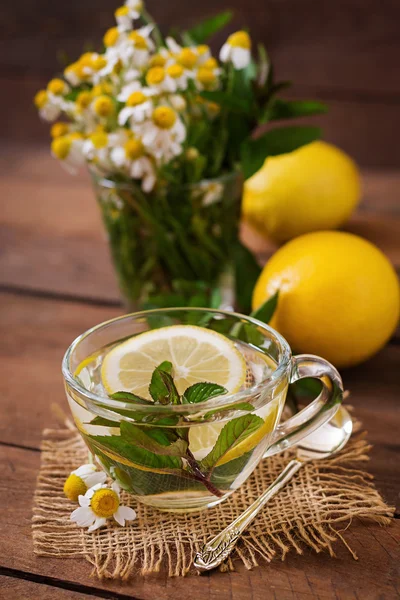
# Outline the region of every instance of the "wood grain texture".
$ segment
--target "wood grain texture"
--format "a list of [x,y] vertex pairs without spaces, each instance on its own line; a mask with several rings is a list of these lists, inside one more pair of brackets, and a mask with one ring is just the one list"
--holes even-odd
[[[95,198],[86,175],[82,173],[75,178],[66,173],[49,154],[47,146],[24,147],[21,152],[13,145],[8,152],[0,152],[0,284],[35,291],[61,294],[113,303],[119,303],[119,294],[109,255],[107,244]],[[363,172],[364,188],[364,198],[359,210],[348,225],[347,229],[365,237],[380,246],[396,266],[400,268],[400,247],[398,243],[398,233],[400,226],[398,191],[400,184],[400,172],[375,170]],[[275,246],[244,227],[243,238],[253,251],[257,252],[262,262],[275,250]]]
[[0,576],[0,600],[56,600],[83,600],[98,600],[100,596],[85,593],[58,588],[54,588],[53,585],[25,580],[17,577],[14,575]]
[[[368,91],[375,95],[386,95],[400,92],[397,63],[400,47],[397,25],[400,12],[397,0],[340,0],[336,2],[305,0],[249,0],[245,3],[241,0],[206,0],[188,5],[184,0],[147,0],[146,5],[165,33],[171,27],[190,27],[199,20],[230,7],[235,11],[235,18],[226,31],[216,37],[214,47],[218,48],[229,32],[247,25],[255,42],[262,41],[266,43],[282,77],[311,87],[320,86],[330,89]],[[0,47],[0,70],[15,73],[52,73],[57,70],[61,51],[74,60],[81,52],[85,44],[98,47],[105,30],[113,24],[113,10],[120,4],[119,0],[87,0],[83,3],[76,1],[62,3],[40,0],[33,3],[28,0],[21,0],[18,4],[7,3],[2,7],[0,25],[2,32]]]
[[[180,597],[189,597],[193,600],[283,600],[287,599],[316,600],[327,600],[348,599],[351,592],[359,600],[392,600],[398,597],[396,589],[399,575],[397,558],[399,553],[400,531],[400,521],[394,521],[390,527],[383,529],[375,525],[357,522],[344,534],[359,558],[358,563],[353,560],[345,547],[339,544],[335,544],[336,558],[331,560],[324,552],[318,555],[308,550],[302,555],[289,554],[283,563],[278,560],[249,572],[238,566],[238,571],[230,574],[216,572],[200,577],[174,578],[168,579],[164,573],[147,577],[136,577],[129,584],[94,580],[89,578],[90,566],[83,560],[59,560],[51,558],[40,558],[33,555],[30,531],[31,503],[39,461],[39,453],[16,448],[9,448],[2,446],[0,450],[0,502],[9,509],[0,513],[0,554],[2,567],[16,570],[28,577],[38,574],[46,581],[69,585],[80,584],[91,587],[94,595],[102,589],[114,593],[116,598],[146,600],[175,600]],[[13,538],[13,553],[9,552],[11,523]]]

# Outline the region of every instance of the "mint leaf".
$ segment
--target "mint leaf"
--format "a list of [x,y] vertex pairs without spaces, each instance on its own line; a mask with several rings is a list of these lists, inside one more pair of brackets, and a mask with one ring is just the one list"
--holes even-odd
[[251,414],[239,417],[230,421],[223,427],[213,448],[209,454],[199,463],[202,470],[211,471],[220,460],[226,455],[228,451],[232,449],[249,436],[259,429],[264,423],[263,419],[256,415]]
[[262,167],[267,157],[290,152],[321,137],[321,129],[316,127],[299,126],[297,127],[288,127],[276,128],[269,131],[257,139],[249,139],[244,142],[241,147],[241,157],[242,167],[245,179],[248,179]]
[[294,101],[279,99],[273,99],[271,103],[266,108],[260,120],[260,123],[264,123],[270,121],[282,119],[296,118],[301,117],[327,113],[328,107],[323,103],[316,101]]
[[156,432],[149,429],[149,434],[147,434],[145,428],[123,421],[120,428],[122,439],[134,445],[159,455],[174,456],[185,456],[188,445],[186,441],[175,437],[175,441],[171,441],[171,439],[166,432],[160,429]]
[[238,240],[232,249],[233,254],[235,277],[235,283],[236,299],[241,310],[243,313],[248,314],[251,310],[251,302],[253,290],[257,280],[261,272],[261,269],[251,251]]
[[120,436],[93,436],[88,436],[91,442],[105,454],[114,460],[119,461],[121,457],[127,460],[131,466],[143,466],[151,469],[157,472],[170,472],[171,469],[181,469],[183,465],[181,458],[177,456],[172,456],[157,454],[141,447],[136,446],[125,440]]
[[262,321],[267,324],[269,323],[276,309],[278,302],[279,290],[258,308],[251,313],[250,316]]
[[86,424],[101,426],[114,427],[119,427],[119,423],[102,417],[100,416],[96,416],[95,418],[88,423]]
[[182,403],[199,403],[220,395],[227,394],[227,389],[222,386],[213,383],[205,382],[200,382],[202,383],[197,383],[187,388],[182,397]]
[[190,39],[191,43],[200,44],[205,43],[208,39],[210,37],[226,26],[231,20],[233,16],[233,12],[229,10],[204,20],[183,34],[184,38]]
[[164,361],[153,372],[149,389],[150,394],[155,402],[158,402],[165,405],[168,404],[180,404],[180,397],[175,385],[171,374],[173,367],[169,361]]
[[120,400],[122,401],[135,403],[145,405],[151,405],[155,404],[152,401],[148,400],[129,392],[125,391],[119,391],[109,396],[111,399],[116,400]]
[[241,411],[254,411],[254,406],[247,402],[242,402],[240,403],[233,403],[220,408],[215,409],[208,412],[203,416],[204,420],[216,415],[222,415],[227,412],[234,410]]

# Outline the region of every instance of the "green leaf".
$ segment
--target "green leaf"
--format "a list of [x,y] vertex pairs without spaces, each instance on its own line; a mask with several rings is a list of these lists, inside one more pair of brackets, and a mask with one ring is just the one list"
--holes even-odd
[[187,388],[182,397],[182,403],[191,403],[189,404],[199,403],[210,399],[217,396],[227,394],[227,389],[222,386],[212,383],[204,382],[194,384],[188,388]]
[[234,112],[243,113],[249,113],[251,106],[248,100],[242,97],[229,94],[222,91],[203,91],[200,95],[204,99],[215,103],[225,108]]
[[159,471],[182,468],[183,464],[180,457],[157,454],[140,447],[133,445],[125,440],[120,436],[86,436],[105,454],[118,461],[119,456],[126,459],[133,466],[137,465],[142,466]]
[[270,105],[266,109],[260,121],[261,123],[281,119],[286,119],[323,114],[328,111],[328,107],[323,103],[316,101],[293,101],[278,99],[273,99]]
[[119,427],[119,423],[102,417],[101,416],[97,416],[87,424],[93,425],[111,427]]
[[299,126],[297,127],[290,127],[276,128],[268,132],[256,139],[248,139],[242,144],[241,152],[242,168],[246,180],[262,167],[267,157],[290,152],[321,137],[321,129],[316,127]]
[[200,469],[207,471],[212,470],[219,461],[232,449],[249,436],[255,433],[264,423],[263,419],[256,415],[245,415],[230,421],[223,427],[213,448],[209,454],[200,462]]
[[247,402],[242,402],[240,403],[233,403],[220,408],[218,408],[208,412],[203,416],[204,420],[208,419],[212,416],[219,415],[223,416],[227,412],[234,410],[241,411],[254,411],[254,406]]
[[279,289],[276,293],[267,300],[258,308],[251,313],[250,316],[255,318],[267,324],[269,323],[276,309],[278,303],[279,293]]
[[210,37],[225,27],[231,20],[233,16],[233,12],[229,10],[204,20],[183,34],[186,36],[196,44],[204,44],[208,39]]
[[251,309],[251,300],[254,287],[257,280],[261,272],[261,269],[253,255],[248,248],[242,245],[240,241],[238,241],[233,248],[233,255],[235,274],[236,299],[241,310],[245,313],[250,313]]
[[142,448],[158,455],[175,456],[185,456],[188,445],[187,442],[181,439],[175,439],[175,441],[171,442],[168,435],[161,428],[156,431],[149,429],[149,434],[147,434],[144,427],[137,426],[122,420],[120,429],[121,433],[121,437],[126,441],[140,448]]
[[180,397],[171,375],[172,371],[172,364],[168,361],[164,361],[153,372],[149,388],[149,391],[154,401],[165,405],[168,404],[180,404]]
[[114,400],[118,400],[122,401],[135,403],[143,405],[153,405],[153,401],[147,400],[141,397],[126,391],[119,391],[115,393],[110,395],[110,398]]

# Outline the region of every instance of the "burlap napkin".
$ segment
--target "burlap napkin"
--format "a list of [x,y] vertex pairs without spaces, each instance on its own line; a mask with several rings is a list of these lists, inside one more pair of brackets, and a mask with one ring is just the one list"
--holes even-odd
[[[44,430],[41,465],[35,494],[32,525],[34,550],[37,555],[64,558],[84,557],[94,566],[93,573],[99,577],[127,579],[132,573],[150,574],[166,568],[170,576],[182,576],[189,572],[194,555],[204,542],[221,530],[243,511],[278,475],[293,455],[291,451],[262,461],[251,477],[224,503],[212,509],[199,513],[180,515],[159,512],[134,501],[128,494],[123,493],[123,503],[133,505],[139,517],[128,526],[122,527],[110,522],[106,528],[91,533],[79,528],[69,520],[70,514],[76,506],[63,496],[63,483],[71,471],[87,461],[87,450],[79,435],[74,430]],[[241,559],[248,569],[257,566],[260,559],[269,561],[277,554],[284,558],[288,551],[293,549],[300,554],[305,546],[318,551],[326,550],[333,557],[333,543],[339,538],[357,559],[341,532],[347,523],[356,517],[368,518],[381,524],[388,524],[394,511],[383,500],[371,481],[372,477],[358,468],[360,463],[367,461],[370,447],[363,434],[356,434],[342,452],[329,460],[321,460],[305,465],[284,489],[274,497],[245,533],[224,569],[234,569],[234,559]]]

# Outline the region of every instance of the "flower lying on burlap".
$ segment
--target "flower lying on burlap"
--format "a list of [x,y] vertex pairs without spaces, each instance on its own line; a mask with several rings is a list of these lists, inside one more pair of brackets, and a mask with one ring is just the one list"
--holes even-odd
[[78,501],[79,496],[84,494],[91,488],[97,484],[103,484],[106,480],[107,476],[105,472],[97,470],[96,466],[93,464],[85,464],[71,472],[64,485],[64,492],[67,498],[72,501]]
[[113,517],[116,522],[123,526],[125,525],[125,521],[133,521],[136,517],[136,512],[131,508],[120,504],[120,486],[114,481],[111,488],[103,484],[97,484],[86,492],[85,495],[79,495],[79,501],[80,507],[73,511],[70,518],[81,527],[88,527],[88,531],[91,532],[105,525],[108,518]]

